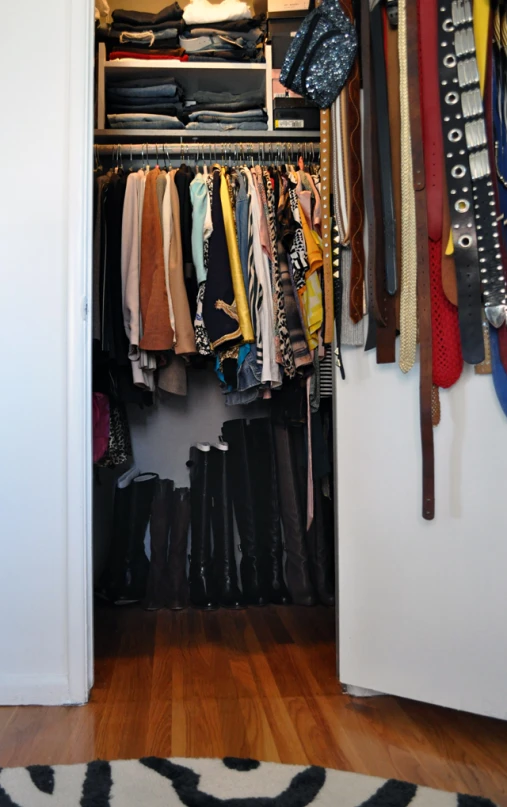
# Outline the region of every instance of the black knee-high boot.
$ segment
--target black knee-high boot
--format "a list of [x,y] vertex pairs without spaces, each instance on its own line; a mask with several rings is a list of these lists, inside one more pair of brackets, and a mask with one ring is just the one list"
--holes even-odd
[[210,459],[211,466],[212,517],[213,539],[213,562],[215,586],[219,603],[222,607],[238,609],[244,607],[244,601],[238,586],[238,578],[234,545],[233,507],[227,468],[230,459],[228,444],[224,443],[212,447]]
[[145,599],[149,570],[149,562],[145,552],[145,536],[150,517],[158,474],[146,473],[138,476],[124,488],[116,488],[115,493],[112,543],[107,567],[103,577],[103,590],[106,597],[116,603],[136,602]]
[[167,565],[169,537],[171,519],[174,484],[172,480],[166,479],[157,479],[152,505],[150,522],[151,554],[147,589],[144,607],[148,610],[158,610],[164,606],[165,591],[168,569]]
[[264,506],[262,502],[257,502],[254,497],[248,451],[246,428],[246,421],[242,419],[226,421],[222,428],[223,439],[229,446],[229,455],[228,472],[240,540],[241,556],[240,570],[243,594],[247,603],[253,605],[266,605],[270,601],[265,581],[263,547],[257,535],[255,515],[255,508]]
[[190,477],[191,499],[191,544],[189,578],[190,601],[194,607],[209,610],[217,608],[218,606],[214,582],[211,549],[211,509],[210,470],[210,444],[199,444],[190,448]]
[[190,490],[186,488],[175,488],[173,498],[173,513],[171,524],[168,560],[168,572],[165,593],[165,607],[174,610],[180,610],[188,607],[189,587],[187,575],[187,552],[190,523]]
[[259,418],[249,422],[247,429],[249,457],[251,461],[254,500],[262,505],[255,508],[255,515],[258,535],[265,547],[265,578],[267,582],[270,602],[276,604],[289,604],[291,600],[284,578],[283,548],[275,449],[272,423],[270,418]]
[[296,448],[293,436],[285,423],[275,422],[274,427],[277,473],[280,503],[287,559],[286,567],[288,588],[295,604],[311,606],[315,604],[316,600],[309,572],[309,561],[306,540],[305,509],[301,500],[302,493],[298,477],[301,477],[296,464]]

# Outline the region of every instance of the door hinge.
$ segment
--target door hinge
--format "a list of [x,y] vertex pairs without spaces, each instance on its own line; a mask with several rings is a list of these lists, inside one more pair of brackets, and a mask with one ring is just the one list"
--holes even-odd
[[84,321],[87,321],[89,312],[89,309],[88,298],[85,296],[82,301],[82,317]]

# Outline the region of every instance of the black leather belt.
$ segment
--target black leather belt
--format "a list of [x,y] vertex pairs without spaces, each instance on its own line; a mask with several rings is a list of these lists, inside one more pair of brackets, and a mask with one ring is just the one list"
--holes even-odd
[[[458,73],[458,62],[454,44],[454,26],[452,12],[453,0],[440,0],[438,4],[440,44],[439,77],[446,173],[458,292],[458,313],[463,357],[466,362],[476,364],[484,360],[484,345],[482,331],[481,302],[481,290],[477,233],[474,212],[474,203],[469,162],[467,156],[463,125],[463,115]],[[444,232],[443,237],[445,245],[446,236]]]
[[388,101],[382,8],[378,3],[370,14],[370,27],[372,47],[374,85],[375,91],[377,132],[379,155],[379,167],[384,233],[385,277],[385,287],[388,294],[393,295],[397,292],[396,239],[396,224],[394,207],[391,162],[391,143],[388,112]]
[[473,27],[472,9],[470,0],[452,0],[452,23],[455,29],[454,44],[457,61],[458,82],[462,93],[461,100],[464,122],[464,137],[468,151],[474,204],[479,256],[480,277],[486,316],[493,327],[499,327],[505,322],[507,298],[498,226],[498,209],[492,182],[483,105],[480,88]]

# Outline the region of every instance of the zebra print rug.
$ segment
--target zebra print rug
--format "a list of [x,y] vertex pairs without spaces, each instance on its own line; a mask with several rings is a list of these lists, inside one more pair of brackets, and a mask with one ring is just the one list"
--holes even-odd
[[68,766],[30,766],[26,768],[0,769],[0,807],[182,807],[306,807],[312,803],[317,807],[465,807],[495,807],[491,801],[481,798],[437,791],[396,780],[387,780],[313,766],[303,767],[229,758],[223,760],[203,759],[162,759],[152,757],[133,761],[97,762]]

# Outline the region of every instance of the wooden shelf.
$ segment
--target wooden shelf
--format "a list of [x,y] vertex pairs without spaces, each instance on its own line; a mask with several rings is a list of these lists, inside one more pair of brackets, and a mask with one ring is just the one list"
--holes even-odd
[[240,141],[245,143],[263,141],[281,142],[292,141],[299,142],[318,141],[320,137],[320,131],[300,130],[276,130],[258,131],[236,130],[222,131],[174,129],[167,130],[147,129],[97,129],[95,133],[95,142],[104,144],[182,142],[190,145],[193,142],[215,142]]
[[120,71],[133,70],[137,71],[150,70],[166,71],[170,72],[183,70],[186,71],[198,70],[215,71],[257,71],[266,72],[267,67],[266,63],[220,62],[215,63],[207,62],[181,62],[174,60],[147,61],[132,59],[106,61],[104,66],[107,73]]

